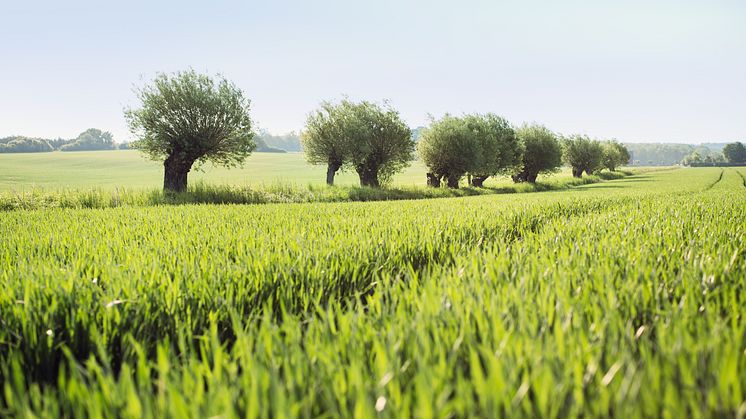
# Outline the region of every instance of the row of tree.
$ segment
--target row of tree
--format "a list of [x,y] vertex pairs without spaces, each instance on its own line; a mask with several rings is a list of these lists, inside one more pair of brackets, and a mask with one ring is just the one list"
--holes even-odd
[[16,136],[0,138],[0,153],[50,152],[55,150],[68,151],[112,150],[118,148],[110,132],[98,130],[100,129],[90,128],[73,139],[68,140],[59,138],[55,140],[50,140],[39,138],[32,138],[21,136]]
[[[420,141],[415,143],[412,132],[388,102],[381,105],[366,101],[356,102],[345,99],[337,103],[325,102],[309,114],[301,138],[308,162],[327,165],[327,183],[332,184],[337,173],[347,168],[357,172],[362,186],[379,187],[415,159],[415,149],[429,169],[428,184],[439,187],[444,178],[449,187],[457,188],[462,177],[468,176],[472,185],[481,186],[488,177],[503,174],[511,175],[516,182],[535,182],[538,174],[556,171],[564,161],[572,167],[573,175],[577,177],[605,168],[612,170],[630,160],[629,152],[624,146],[614,141],[602,142],[579,135],[563,138],[540,125],[526,125],[515,129],[503,118],[493,114],[478,114],[459,117],[447,115],[415,133]],[[159,74],[152,84],[137,91],[143,106],[124,111],[130,130],[140,139],[132,145],[154,159],[164,162],[164,190],[180,192],[186,190],[188,174],[194,165],[208,161],[227,166],[240,165],[257,146],[253,124],[249,114],[250,102],[235,85],[222,77],[215,81],[210,77],[190,70],[173,74]]]
[[[511,175],[515,182],[535,182],[539,174],[555,172],[565,162],[572,167],[574,176],[581,177],[584,172],[589,174],[604,168],[611,170],[629,162],[630,155],[626,147],[614,141],[603,142],[579,135],[563,139],[542,125],[525,125],[515,130],[505,118],[492,114],[475,114],[458,117],[448,114],[421,131],[417,149],[419,156],[429,169],[428,185],[438,187],[445,181],[448,187],[457,188],[461,179],[467,175],[471,186],[480,187],[490,176]],[[336,172],[350,167],[358,173],[362,186],[379,186],[414,159],[415,142],[412,138],[412,133],[401,120],[399,114],[387,104],[381,106],[365,101],[356,103],[346,99],[337,104],[325,102],[309,115],[301,138],[307,159],[311,164],[323,164],[327,166],[327,184],[333,184]]]

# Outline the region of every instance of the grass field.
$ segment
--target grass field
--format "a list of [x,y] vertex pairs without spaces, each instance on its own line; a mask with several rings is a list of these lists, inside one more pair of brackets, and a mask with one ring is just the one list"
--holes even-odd
[[[115,188],[142,189],[161,188],[163,180],[163,167],[161,163],[147,160],[138,152],[133,150],[113,151],[32,153],[20,154],[0,154],[0,192],[39,190],[47,191],[76,189],[83,190],[93,188],[111,190]],[[321,185],[325,183],[326,167],[307,164],[302,153],[254,153],[247,160],[244,167],[229,169],[207,165],[202,172],[192,171],[189,177],[191,183],[205,182],[209,184],[258,187],[277,184],[302,186],[311,185]],[[395,176],[392,182],[394,186],[425,186],[427,169],[421,162],[415,161],[411,166]],[[338,175],[337,185],[359,185],[357,174],[350,171]],[[508,177],[495,179],[489,179],[485,186],[497,187],[513,184]],[[570,178],[569,170],[549,177],[540,175],[539,180]]]
[[[0,191],[39,189],[47,190],[100,188],[109,189],[126,187],[130,189],[162,187],[163,167],[161,163],[147,160],[136,150],[116,151],[68,152],[9,154],[0,154]],[[325,183],[326,167],[307,164],[302,153],[253,153],[247,160],[244,167],[230,169],[208,165],[201,171],[192,171],[188,179],[193,183],[202,181],[212,184],[240,186],[256,186],[278,184],[311,185],[321,185]],[[421,163],[415,162],[393,180],[396,185],[424,185],[426,169]],[[355,172],[338,174],[338,185],[360,184]]]
[[746,170],[704,168],[654,172],[553,192],[387,202],[250,205],[200,205],[91,209],[51,209],[3,212],[0,221],[0,377],[2,388],[0,415],[147,417],[455,417],[476,416],[499,417],[735,417],[746,410]]

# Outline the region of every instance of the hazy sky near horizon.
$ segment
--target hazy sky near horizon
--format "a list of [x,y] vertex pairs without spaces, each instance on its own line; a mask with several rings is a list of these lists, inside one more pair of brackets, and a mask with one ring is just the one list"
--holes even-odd
[[339,99],[345,94],[354,99],[389,100],[412,127],[428,124],[428,114],[438,117],[445,113],[494,112],[514,122],[537,121],[560,133],[579,133],[634,142],[701,142],[746,139],[746,2],[742,1],[387,1],[120,1],[0,1],[0,137],[10,135],[71,138],[91,126],[111,131],[117,141],[130,139],[122,109],[138,104],[132,87],[148,82],[157,73],[193,68],[199,72],[220,73],[235,82],[252,101],[252,116],[258,127],[277,133],[302,130],[307,113],[325,99]]

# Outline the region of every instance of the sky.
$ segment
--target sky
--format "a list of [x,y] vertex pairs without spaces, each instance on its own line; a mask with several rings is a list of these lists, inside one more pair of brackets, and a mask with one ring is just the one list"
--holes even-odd
[[746,139],[746,2],[738,0],[618,1],[404,1],[146,1],[22,1],[0,0],[0,136],[15,135],[70,139],[91,126],[112,132],[116,141],[132,140],[122,110],[139,105],[133,88],[147,84],[158,73],[189,69],[226,76],[252,100],[251,114],[258,127],[277,134],[302,130],[307,114],[323,100],[337,100],[346,95],[352,99],[389,100],[411,127],[422,126],[446,113],[495,112],[513,123],[538,122],[561,134],[579,133],[630,142],[714,142]]

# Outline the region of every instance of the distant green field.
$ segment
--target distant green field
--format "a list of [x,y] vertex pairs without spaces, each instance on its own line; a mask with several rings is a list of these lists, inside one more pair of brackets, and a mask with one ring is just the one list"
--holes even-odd
[[[52,190],[101,188],[106,189],[122,188],[133,189],[162,187],[162,163],[146,160],[137,150],[122,151],[64,152],[15,154],[0,154],[0,191],[26,191],[32,189]],[[254,153],[247,160],[243,167],[230,169],[208,165],[201,171],[192,171],[189,178],[190,183],[201,182],[239,186],[257,186],[274,184],[319,185],[325,182],[326,167],[307,164],[302,153]],[[425,186],[427,168],[416,160],[412,165],[394,177],[393,184],[399,186]],[[338,175],[337,185],[356,185],[360,183],[354,171]],[[507,178],[490,180],[485,184],[494,186],[513,183]],[[552,177],[570,177],[567,172]]]

